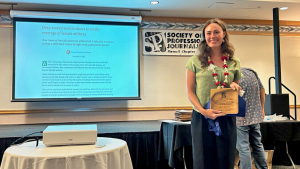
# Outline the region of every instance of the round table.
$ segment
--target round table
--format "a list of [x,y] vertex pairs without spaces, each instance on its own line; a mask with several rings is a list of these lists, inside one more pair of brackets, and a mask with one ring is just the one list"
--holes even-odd
[[[0,169],[95,169],[93,168],[102,169],[133,169],[132,164],[128,148],[126,142],[122,140],[113,138],[98,137],[96,145],[80,145],[58,146],[45,146],[40,140],[38,147],[36,147],[36,141],[29,142],[19,145],[14,146],[7,148],[3,156],[3,157]],[[100,144],[105,146],[102,147],[96,146]]]

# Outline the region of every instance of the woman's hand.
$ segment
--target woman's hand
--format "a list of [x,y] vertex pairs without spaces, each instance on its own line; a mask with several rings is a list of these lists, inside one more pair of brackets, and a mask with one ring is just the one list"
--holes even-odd
[[225,114],[224,114],[220,111],[215,110],[211,109],[206,109],[200,113],[202,113],[202,115],[206,116],[206,117],[211,119],[214,120],[218,117],[227,115]]
[[231,88],[234,90],[236,90],[236,88],[239,92],[242,88],[238,85],[239,84],[235,82],[231,82],[230,87]]

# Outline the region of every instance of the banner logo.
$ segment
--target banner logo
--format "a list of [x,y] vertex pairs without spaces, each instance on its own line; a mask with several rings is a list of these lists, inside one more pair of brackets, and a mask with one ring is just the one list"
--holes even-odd
[[162,30],[144,29],[143,32],[143,54],[146,55],[188,55],[188,56],[192,55],[197,54],[200,41],[200,31],[193,31],[171,30]]

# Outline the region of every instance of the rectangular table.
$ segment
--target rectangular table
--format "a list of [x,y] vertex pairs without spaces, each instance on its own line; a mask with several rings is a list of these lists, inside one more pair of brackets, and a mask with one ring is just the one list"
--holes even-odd
[[300,121],[294,121],[290,120],[292,121],[286,121],[268,122],[264,122],[260,123],[262,136],[262,140],[265,141],[300,141]]
[[190,122],[183,122],[171,121],[165,122],[163,121],[161,125],[160,134],[159,132],[158,156],[158,160],[167,159],[168,161],[168,165],[173,168],[180,169],[184,169],[186,164],[187,169],[191,169],[193,168],[192,161],[192,144],[191,135]]
[[[191,149],[192,147],[190,122],[183,122],[168,120],[170,121],[162,121],[159,140],[158,160],[167,159],[170,167],[178,169],[180,168],[184,168],[184,165],[186,165],[187,169],[192,168],[192,153]],[[262,137],[262,141],[277,142],[283,141],[288,143],[297,141],[298,143],[300,140],[300,121],[281,121],[279,122],[264,122],[260,124],[261,128]],[[293,160],[297,165],[299,160],[296,159],[296,155],[291,154]],[[277,150],[275,148],[274,155]],[[273,145],[272,149],[275,147]]]

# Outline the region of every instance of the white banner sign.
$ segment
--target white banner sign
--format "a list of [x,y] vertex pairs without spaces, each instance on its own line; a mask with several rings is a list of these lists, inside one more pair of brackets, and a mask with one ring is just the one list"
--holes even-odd
[[143,29],[143,55],[186,55],[190,56],[196,54],[198,51],[198,49],[200,41],[200,35],[201,31],[200,30],[196,31],[180,30],[168,30],[148,29]]

